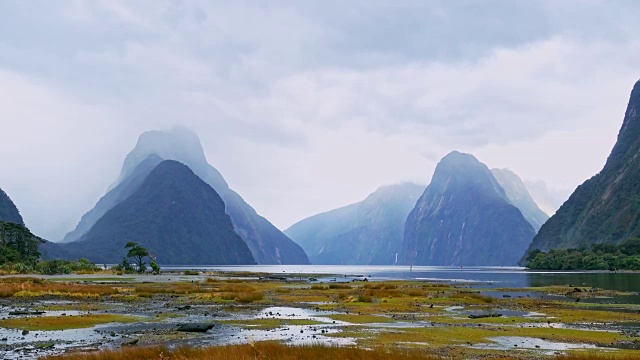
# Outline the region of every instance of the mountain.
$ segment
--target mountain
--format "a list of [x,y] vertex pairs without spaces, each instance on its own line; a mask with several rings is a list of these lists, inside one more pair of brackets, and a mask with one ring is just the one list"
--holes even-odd
[[538,231],[540,228],[549,217],[546,213],[541,210],[531,196],[521,178],[509,169],[492,169],[491,172],[504,190],[509,201],[520,210],[527,221],[533,226],[534,230]]
[[268,221],[262,217],[235,192],[231,190],[221,174],[208,163],[198,136],[185,128],[177,128],[170,131],[152,131],[143,133],[139,138],[135,148],[127,155],[119,178],[110,188],[107,194],[80,222],[77,229],[64,238],[68,241],[74,241],[82,237],[105,210],[109,210],[135,190],[146,171],[159,159],[177,161],[187,166],[218,193],[226,205],[225,211],[230,216],[236,232],[245,242],[251,251],[255,260],[261,264],[309,264],[308,259],[302,248],[290,239]]
[[132,172],[98,201],[94,208],[84,215],[75,229],[66,235],[62,242],[71,242],[76,241],[89,231],[98,220],[108,211],[129,197],[132,193],[136,191],[152,170],[164,160],[153,153],[138,164]]
[[86,234],[77,241],[62,245],[79,256],[84,256],[97,263],[119,263],[126,252],[124,247],[127,242],[133,241],[148,249],[151,254],[157,255],[157,261],[162,264],[255,264],[254,258],[246,244],[236,233],[230,218],[225,212],[225,204],[215,190],[196,175],[187,166],[176,161],[166,160],[153,169],[136,190],[127,198],[105,213]]
[[404,224],[409,213],[424,190],[424,186],[408,183],[404,184],[381,187],[361,202],[313,216],[298,222],[284,232],[304,248],[313,264],[383,265],[391,265],[396,263],[397,255],[401,248],[404,229]]
[[0,188],[0,221],[5,222],[9,222],[24,225],[23,219],[15,205],[6,193]]
[[566,191],[549,188],[545,182],[541,181],[525,181],[525,185],[529,193],[541,210],[545,212],[548,216],[552,216],[570,195],[570,191]]
[[538,249],[545,251],[555,248],[574,248],[601,243],[617,243],[631,237],[640,237],[640,80],[633,88],[623,122],[617,140],[602,171],[579,186],[569,198],[543,226],[531,244],[530,250]]
[[437,166],[430,184],[426,189],[407,218],[400,260],[403,264],[414,265],[434,265],[447,266],[470,265],[515,265],[524,253],[536,232],[524,217],[518,208],[511,204],[502,188],[489,169],[472,155],[453,152],[443,158]]

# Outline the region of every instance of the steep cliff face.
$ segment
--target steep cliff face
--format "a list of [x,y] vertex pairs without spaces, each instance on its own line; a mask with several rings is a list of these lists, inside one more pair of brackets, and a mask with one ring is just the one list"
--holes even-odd
[[491,172],[503,188],[509,201],[520,210],[525,218],[534,228],[537,232],[540,228],[549,217],[541,210],[531,196],[528,190],[520,177],[512,171],[508,169],[492,169]]
[[151,171],[138,188],[126,199],[105,213],[88,232],[75,242],[64,244],[63,248],[78,257],[82,256],[99,263],[118,263],[126,252],[123,245],[131,241],[139,243],[157,257],[158,262],[164,264],[256,264],[246,244],[235,232],[229,216],[225,212],[225,204],[215,190],[194,174],[187,166],[175,161],[164,161]]
[[5,222],[15,223],[19,224],[24,225],[23,219],[15,205],[6,193],[0,188],[0,221]]
[[302,248],[291,240],[267,220],[261,216],[235,192],[231,190],[221,174],[208,163],[199,139],[195,133],[181,127],[170,131],[152,131],[143,133],[139,138],[135,148],[127,155],[119,178],[112,186],[108,194],[98,203],[96,207],[84,216],[76,230],[65,238],[69,241],[78,240],[102,214],[116,205],[139,185],[140,174],[144,173],[152,162],[162,160],[174,160],[184,164],[216,191],[224,201],[226,213],[230,216],[236,232],[246,243],[258,264],[309,264],[308,259]]
[[543,226],[531,244],[530,250],[537,249],[545,251],[554,248],[573,248],[600,243],[617,243],[627,238],[640,236],[640,80],[634,86],[617,141],[602,171],[579,186],[569,198]]
[[488,168],[471,155],[453,152],[443,158],[437,166],[431,183],[420,198],[406,221],[401,257],[402,262],[409,265],[437,265],[446,266],[469,265],[515,265],[527,248],[535,233],[534,229],[525,219],[520,210],[510,203],[503,189]]
[[313,264],[387,265],[395,264],[401,248],[405,222],[408,215],[423,191],[425,187],[415,184],[400,184],[380,188],[361,202],[307,218],[295,224],[284,232],[304,248]]

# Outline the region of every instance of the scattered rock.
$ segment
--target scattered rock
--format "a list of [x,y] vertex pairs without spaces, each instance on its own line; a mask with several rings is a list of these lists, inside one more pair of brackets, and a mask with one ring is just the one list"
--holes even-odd
[[24,311],[10,311],[8,315],[16,316],[17,315],[41,315],[45,313],[44,311],[30,311],[26,310]]
[[139,338],[135,338],[126,341],[122,343],[122,346],[135,346],[139,342]]
[[184,332],[206,332],[214,327],[214,323],[193,323],[189,324],[183,324],[178,327],[177,331]]
[[470,314],[468,317],[471,319],[478,319],[485,318],[500,317],[504,315],[502,314],[497,313],[494,313],[490,314],[484,314],[476,315]]

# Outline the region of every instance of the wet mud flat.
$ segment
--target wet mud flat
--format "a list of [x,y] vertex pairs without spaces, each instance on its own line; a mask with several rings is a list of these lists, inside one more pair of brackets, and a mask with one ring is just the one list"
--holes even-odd
[[267,341],[276,341],[288,344],[323,344],[340,346],[425,348],[434,355],[461,358],[511,357],[525,359],[547,357],[570,353],[640,354],[640,304],[635,302],[636,294],[566,285],[523,289],[503,289],[473,284],[420,281],[364,281],[363,277],[312,276],[279,274],[213,273],[204,272],[191,277],[178,273],[134,276],[96,275],[53,277],[0,277],[0,359],[29,359],[59,354],[156,345],[201,347]]

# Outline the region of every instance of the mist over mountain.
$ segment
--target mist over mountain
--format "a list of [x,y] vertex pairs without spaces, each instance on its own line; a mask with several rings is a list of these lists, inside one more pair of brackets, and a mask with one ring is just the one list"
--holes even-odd
[[362,201],[354,204],[309,217],[291,226],[285,233],[304,248],[312,264],[384,265],[391,265],[396,263],[398,254],[401,248],[404,231],[404,224],[409,213],[424,190],[424,186],[410,183],[381,187]]
[[157,257],[158,263],[166,264],[255,264],[252,254],[244,241],[236,234],[230,218],[225,212],[225,204],[215,190],[197,176],[187,166],[176,161],[166,160],[153,169],[137,189],[126,199],[105,213],[88,232],[75,242],[64,244],[65,248],[73,253],[99,263],[115,263],[120,261],[126,252],[124,245],[131,241],[139,243]]
[[520,177],[512,171],[508,169],[492,169],[491,172],[504,190],[506,195],[510,202],[520,210],[525,218],[533,227],[536,233],[549,217],[546,213],[542,211],[530,195],[528,190]]
[[488,167],[477,160],[473,155],[453,152],[446,156],[438,163],[431,182],[424,192],[407,218],[400,260],[403,264],[414,265],[436,265],[447,266],[470,265],[516,265],[529,245],[536,232],[518,208],[511,204],[505,192]]
[[545,212],[550,218],[557,210],[568,198],[570,194],[570,191],[568,191],[550,188],[544,181],[524,181],[525,185],[529,193],[541,210]]
[[185,128],[176,128],[169,131],[151,131],[143,133],[139,138],[135,148],[127,155],[119,178],[111,187],[109,192],[98,203],[95,208],[85,215],[75,231],[64,238],[71,241],[79,239],[99,216],[135,190],[143,176],[160,159],[177,161],[185,165],[217,192],[224,201],[226,213],[230,216],[236,232],[245,242],[251,251],[255,260],[261,264],[308,264],[308,259],[302,248],[291,240],[267,220],[261,216],[236,193],[230,188],[220,173],[208,163],[198,136]]
[[11,199],[1,188],[0,191],[0,221],[5,222],[9,222],[24,225],[23,219],[18,209]]
[[155,154],[151,154],[134,168],[129,175],[114,187],[109,190],[106,195],[99,200],[95,207],[83,216],[75,229],[66,235],[62,242],[71,242],[76,241],[89,231],[98,220],[108,211],[127,198],[136,191],[152,170],[164,160]]
[[573,248],[600,243],[618,243],[627,238],[640,236],[640,80],[633,88],[622,125],[616,143],[611,152],[603,169],[597,174],[578,187],[569,198],[543,226],[531,244],[530,250],[538,249],[545,251],[555,248]]

